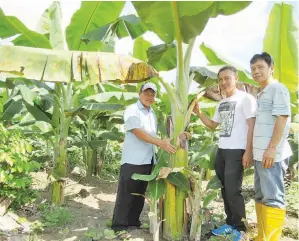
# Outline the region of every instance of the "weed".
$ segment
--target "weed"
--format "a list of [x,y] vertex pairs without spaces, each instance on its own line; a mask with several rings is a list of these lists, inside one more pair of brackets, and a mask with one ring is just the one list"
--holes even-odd
[[51,206],[49,205],[47,209],[45,205],[44,204],[43,209],[46,211],[43,211],[42,216],[43,222],[46,227],[53,227],[57,226],[58,227],[62,227],[64,226],[72,220],[72,215],[69,213],[68,209],[64,208],[65,207]]
[[298,230],[299,229],[286,227],[283,230],[282,235],[283,233],[283,237],[284,236],[297,240],[299,239]]
[[33,222],[30,224],[30,226],[31,230],[35,233],[39,233],[38,234],[43,232],[44,230],[44,224],[37,220]]
[[298,218],[298,213],[299,209],[298,205],[299,193],[299,187],[298,182],[292,182],[288,188],[287,187],[286,193],[285,200],[286,198],[287,207],[287,211],[288,215]]

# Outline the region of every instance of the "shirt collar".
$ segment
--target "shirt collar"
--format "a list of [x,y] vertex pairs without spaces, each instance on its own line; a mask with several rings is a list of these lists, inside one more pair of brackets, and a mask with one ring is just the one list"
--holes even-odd
[[[138,100],[137,103],[138,108],[141,110],[142,109],[146,109],[147,111],[147,108],[142,104],[140,100]],[[152,111],[152,107],[151,106],[149,110]]]
[[260,93],[264,93],[268,92],[271,88],[272,84],[276,83],[279,81],[275,80],[273,81],[266,86],[261,92],[260,90]]

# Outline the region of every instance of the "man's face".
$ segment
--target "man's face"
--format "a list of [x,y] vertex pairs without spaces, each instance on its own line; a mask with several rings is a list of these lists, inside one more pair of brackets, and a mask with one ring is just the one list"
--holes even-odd
[[251,64],[251,73],[254,80],[259,83],[267,81],[270,76],[272,76],[273,72],[273,66],[269,66],[263,59],[258,59],[255,63]]
[[226,93],[230,93],[235,90],[236,86],[236,83],[238,79],[237,75],[235,73],[228,69],[220,72],[218,78],[219,84],[221,91]]
[[148,107],[155,102],[155,98],[156,92],[155,94],[154,90],[150,89],[145,89],[147,90],[142,91],[139,96],[140,98],[141,103],[146,107],[148,108]]

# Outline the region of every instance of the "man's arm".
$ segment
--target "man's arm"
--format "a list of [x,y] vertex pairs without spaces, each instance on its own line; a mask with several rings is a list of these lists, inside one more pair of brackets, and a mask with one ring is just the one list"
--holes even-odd
[[272,116],[276,116],[277,117],[275,123],[271,139],[266,150],[265,151],[263,156],[262,167],[266,168],[270,168],[274,165],[276,153],[276,149],[282,138],[288,118],[291,114],[290,101],[290,95],[288,89],[282,84],[277,84],[279,85],[275,85],[275,91],[273,95],[273,101]]
[[242,159],[242,163],[244,168],[247,168],[251,166],[253,161],[253,135],[255,122],[255,118],[254,117],[246,119],[248,127],[247,140],[246,150],[245,152]]
[[143,141],[148,143],[153,144],[168,152],[169,153],[175,153],[176,151],[175,147],[174,146],[170,144],[170,139],[164,139],[162,140],[158,138],[153,137],[141,129],[140,128],[136,128],[132,130],[133,134],[137,137]]
[[199,107],[198,103],[196,103],[193,110],[194,112],[200,119],[204,124],[205,125],[212,130],[216,129],[219,124],[219,123],[216,122],[212,120],[203,113],[201,111]]
[[280,142],[284,132],[285,127],[287,122],[288,116],[284,115],[280,115],[282,116],[277,116],[276,122],[275,123],[273,132],[272,137],[267,148],[264,153],[263,157],[263,161],[262,164],[264,168],[271,168],[274,164],[275,160],[276,150],[277,147]]

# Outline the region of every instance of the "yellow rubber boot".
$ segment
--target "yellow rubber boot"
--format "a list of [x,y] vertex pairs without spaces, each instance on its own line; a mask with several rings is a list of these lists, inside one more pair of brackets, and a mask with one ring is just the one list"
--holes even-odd
[[263,223],[262,221],[263,229],[263,240],[266,241],[279,241],[282,231],[286,213],[286,209],[275,208],[263,205],[262,209],[262,213]]
[[263,216],[262,218],[263,212],[262,214],[263,205],[261,203],[257,202],[255,202],[255,206],[257,219],[257,223],[258,235],[255,239],[255,241],[263,241]]

